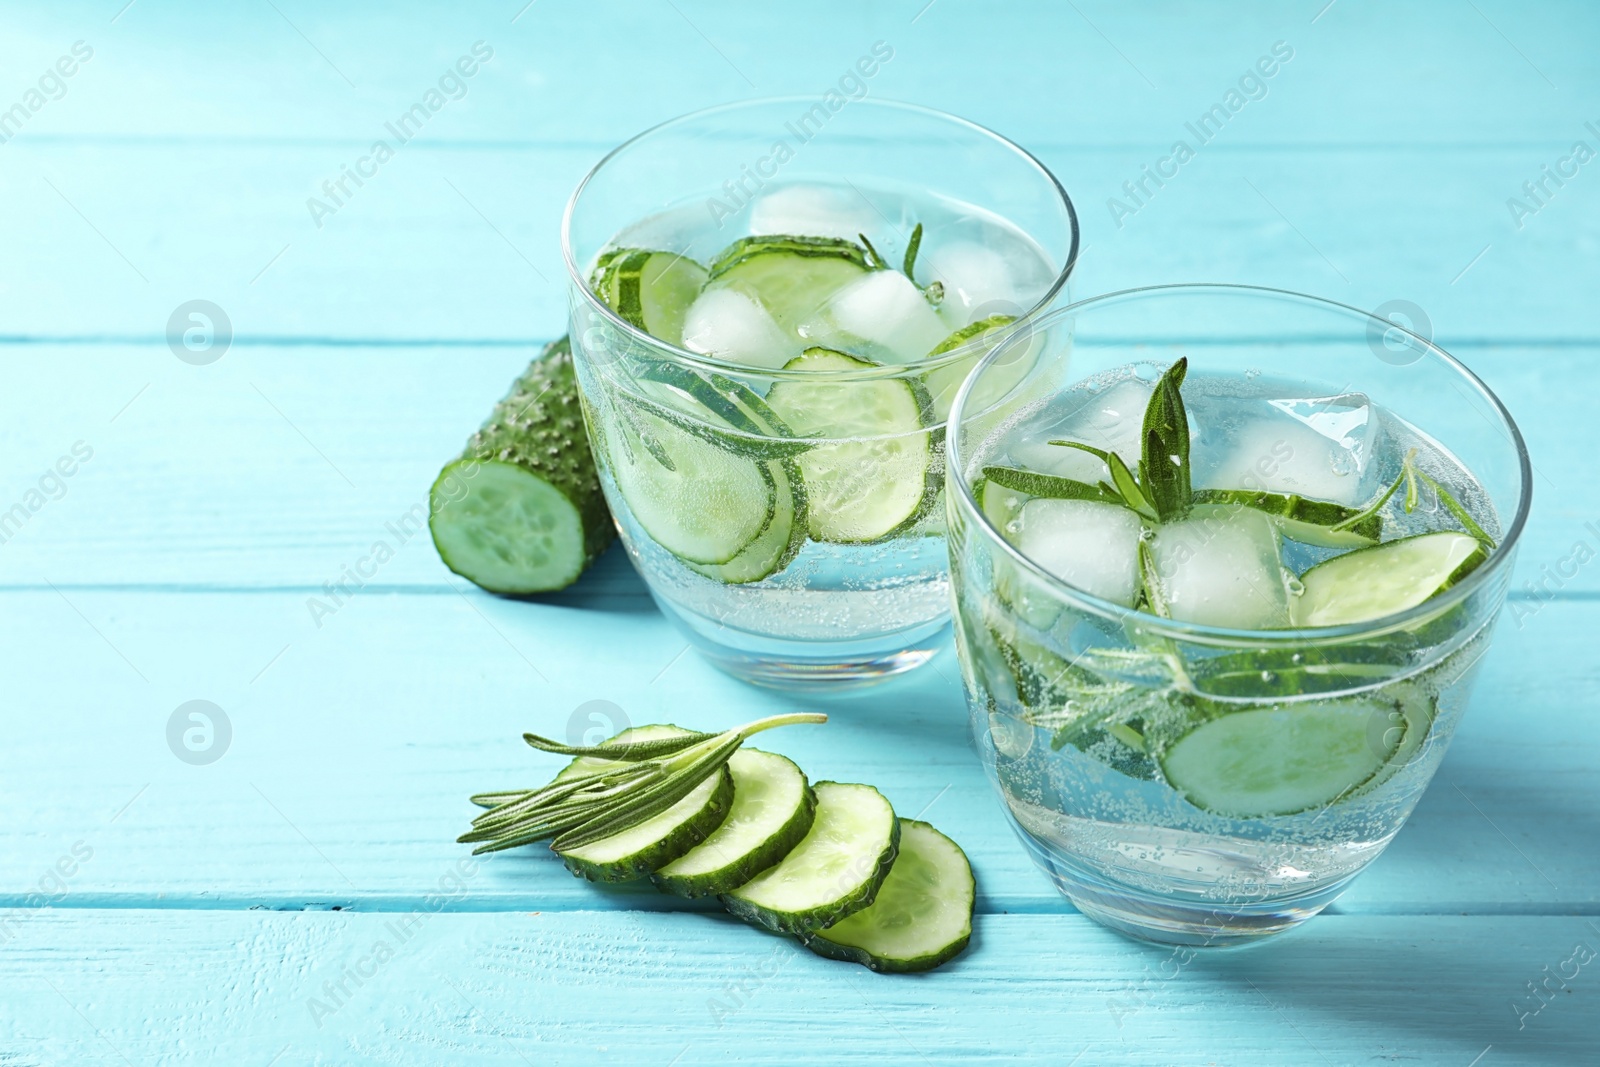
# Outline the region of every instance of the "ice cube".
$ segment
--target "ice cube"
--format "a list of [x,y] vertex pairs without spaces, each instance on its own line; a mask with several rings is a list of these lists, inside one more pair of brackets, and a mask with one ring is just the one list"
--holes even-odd
[[1131,607],[1138,589],[1138,551],[1142,523],[1134,513],[1117,505],[1075,500],[1032,499],[1020,510],[1017,548],[1040,567],[1064,581],[1095,596]]
[[794,235],[841,238],[857,242],[862,234],[882,224],[871,205],[855,192],[814,185],[797,184],[778,187],[760,196],[750,208],[750,230],[753,235]]
[[902,273],[892,270],[877,270],[868,273],[836,292],[821,311],[819,321],[803,327],[801,332],[822,342],[893,362],[909,362],[923,358],[944,339],[948,331],[920,289]]
[[934,249],[924,248],[919,261],[918,275],[943,283],[945,293],[941,311],[956,328],[992,314],[1022,315],[1034,302],[1022,292],[1011,265],[998,251],[974,241],[955,241]]
[[1242,416],[1206,419],[1207,429],[1195,454],[1195,484],[1211,488],[1252,490],[1292,494],[1349,505],[1359,504],[1368,494],[1363,476],[1369,466],[1378,425],[1368,399],[1359,393],[1335,397],[1300,399],[1271,399]]
[[1082,403],[1053,425],[1051,433],[1011,447],[1010,458],[1015,464],[1024,468],[1093,484],[1110,478],[1106,465],[1095,456],[1077,449],[1048,444],[1048,440],[1069,439],[1118,454],[1131,469],[1136,469],[1141,452],[1140,438],[1143,416],[1154,384],[1128,378],[1098,392],[1082,392],[1076,395]]
[[1269,629],[1290,626],[1288,591],[1282,566],[1278,532],[1266,514],[1249,508],[1208,506],[1195,508],[1189,519],[1157,526],[1149,543],[1160,598],[1172,619],[1200,624],[1241,629]]
[[729,287],[704,291],[687,310],[684,323],[683,346],[691,351],[707,354],[727,361],[768,368],[779,368],[802,352],[802,346],[798,339],[784,332],[769,313],[751,297]]

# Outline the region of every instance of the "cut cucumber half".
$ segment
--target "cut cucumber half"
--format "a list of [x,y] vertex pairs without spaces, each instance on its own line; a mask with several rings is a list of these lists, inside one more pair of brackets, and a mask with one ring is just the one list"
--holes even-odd
[[934,969],[960,953],[970,941],[976,885],[966,856],[957,844],[924,821],[900,820],[901,835],[898,854],[875,899],[870,906],[812,935],[805,944],[820,955],[860,963],[875,971],[902,973]]
[[609,449],[612,475],[635,520],[656,543],[680,559],[697,564],[727,564],[768,529],[777,511],[776,486],[766,463],[719,447],[673,422],[635,407],[607,429],[616,446]]
[[1377,544],[1382,535],[1382,519],[1376,512],[1343,530],[1332,530],[1333,526],[1346,522],[1360,514],[1362,510],[1327,501],[1309,499],[1299,496],[1245,490],[1201,489],[1193,493],[1193,503],[1200,505],[1214,504],[1247,506],[1268,514],[1287,537],[1304,544],[1332,548],[1361,548]]
[[704,284],[708,272],[698,262],[680,254],[661,250],[617,250],[597,267],[591,286],[625,321],[655,337],[674,345],[681,342],[685,315]]
[[[725,766],[671,808],[629,830],[560,854],[569,870],[580,877],[599,882],[623,882],[646,876],[695,848],[723,823],[734,800],[734,781]],[[653,725],[622,731],[613,741],[642,741],[683,735],[692,732],[670,725]],[[624,766],[625,762],[580,756],[557,775],[558,780]]]
[[1349,795],[1373,778],[1397,752],[1401,739],[1385,728],[1392,705],[1376,699],[1301,702],[1224,714],[1183,735],[1160,756],[1160,768],[1166,780],[1196,806],[1221,815],[1243,819],[1283,816],[1326,807]]
[[559,589],[573,583],[609,543],[615,533],[600,487],[581,414],[569,345],[563,337],[534,360],[456,459],[444,467],[429,492],[429,531],[442,561],[451,570],[494,594],[521,595]]
[[1301,627],[1334,626],[1379,618],[1415,607],[1458,583],[1488,558],[1488,552],[1477,539],[1461,532],[1445,531],[1412,536],[1340,555],[1310,568],[1300,577],[1305,590],[1293,605],[1294,623]]
[[[809,532],[814,540],[837,543],[867,543],[890,537],[914,525],[934,506],[940,483],[940,466],[934,462],[935,443],[928,427],[928,399],[919,384],[900,377],[849,381],[781,381],[774,385],[765,400],[773,411],[795,434],[824,440],[797,458],[807,491]],[[876,365],[829,349],[811,348],[784,369],[839,373],[870,368]]]
[[734,802],[725,820],[701,844],[655,872],[652,878],[659,889],[685,898],[715,895],[732,891],[781,861],[806,835],[812,824],[816,801],[804,775],[795,764],[782,756],[744,747],[733,754],[728,765],[734,784]]
[[805,837],[779,864],[721,897],[726,909],[748,922],[784,933],[809,934],[871,905],[896,856],[901,829],[890,804],[876,789],[866,785],[823,782],[814,785],[817,805],[813,823]]
[[799,326],[815,316],[835,292],[867,273],[866,251],[854,242],[833,238],[776,235],[745,237],[724,250],[711,264],[706,289],[731,287],[757,300],[786,332],[795,335]]

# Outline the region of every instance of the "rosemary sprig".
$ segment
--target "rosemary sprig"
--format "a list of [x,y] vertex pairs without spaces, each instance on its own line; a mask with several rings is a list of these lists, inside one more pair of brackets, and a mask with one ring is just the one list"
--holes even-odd
[[768,729],[789,724],[826,722],[827,716],[819,713],[793,713],[761,719],[719,734],[696,733],[648,741],[571,746],[532,734],[523,735],[527,744],[548,752],[613,761],[615,765],[588,774],[558,779],[538,789],[477,794],[473,801],[494,805],[473,820],[472,828],[458,841],[477,844],[474,854],[498,851],[551,838],[556,851],[567,851],[633,829],[678,803],[715,774],[750,736]]
[[1359,512],[1328,528],[1335,532],[1350,529],[1380,511],[1403,485],[1406,491],[1401,504],[1407,514],[1414,511],[1420,500],[1419,482],[1427,484],[1436,494],[1440,502],[1456,519],[1467,533],[1489,548],[1495,547],[1495,541],[1441,483],[1417,467],[1416,462],[1418,450],[1413,447],[1403,458],[1401,471],[1383,493]]
[[[917,285],[914,272],[916,259],[920,249],[925,226],[919,222],[913,227],[902,262],[901,271],[913,284]],[[864,233],[858,233],[858,237],[867,254],[867,266],[873,270],[893,270],[892,266]],[[945,295],[943,282],[935,279],[926,286],[917,286],[929,303],[936,308],[941,304]]]
[[858,233],[858,237],[866,250],[868,257],[868,267],[873,270],[882,270],[891,269],[889,263],[878,251],[867,236],[863,233]]
[[909,239],[903,262],[902,272],[914,282],[914,266],[923,236],[923,225],[919,222],[915,226]]
[[1186,518],[1193,503],[1188,421],[1180,390],[1188,369],[1186,356],[1172,364],[1157,383],[1143,415],[1141,452],[1137,476],[1119,455],[1074,440],[1051,440],[1049,444],[1077,449],[1100,458],[1107,466],[1112,484],[1100,483],[1106,492],[1149,521],[1164,523]]
[[1140,484],[1161,521],[1166,522],[1186,516],[1192,503],[1190,463],[1190,439],[1186,411],[1181,395],[1181,387],[1187,371],[1187,357],[1176,361],[1157,383],[1146,409],[1142,426],[1142,453],[1139,465]]

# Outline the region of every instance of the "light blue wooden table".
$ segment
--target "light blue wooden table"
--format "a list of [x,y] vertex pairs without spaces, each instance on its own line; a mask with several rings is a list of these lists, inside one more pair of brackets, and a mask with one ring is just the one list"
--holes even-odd
[[[1600,150],[1600,9],[1580,2],[1131,4],[817,3],[786,10],[703,0],[339,7],[284,0],[207,5],[145,0],[39,5],[7,0],[0,16],[0,512],[24,505],[0,546],[0,1064],[619,1064],[1024,1062],[1047,1064],[1568,1064],[1600,1062],[1600,959],[1572,973],[1574,947],[1600,951],[1600,564],[1600,501],[1593,458],[1600,450],[1600,165],[1572,149]],[[895,49],[869,91],[959,112],[1029,145],[1064,180],[1085,223],[1078,294],[1164,280],[1240,281],[1300,289],[1371,308],[1398,299],[1425,309],[1427,330],[1484,376],[1523,423],[1537,466],[1536,504],[1511,604],[1472,708],[1434,786],[1394,845],[1329,913],[1274,943],[1186,962],[1107,933],[1076,914],[1024,860],[970,751],[953,652],[896,687],[831,705],[832,724],[771,739],[818,777],[877,782],[902,812],[923,809],[970,852],[981,885],[973,949],[928,977],[885,977],[822,960],[707,909],[675,911],[647,890],[598,891],[537,850],[463,865],[467,794],[550,770],[516,740],[525,728],[557,733],[584,701],[611,700],[630,719],[717,727],[801,703],[731,682],[685,651],[616,550],[573,590],[535,604],[495,600],[447,574],[426,539],[389,532],[540,342],[564,328],[557,227],[566,194],[607,147],[659,119],[730,98],[824,91],[878,40]],[[327,212],[307,208],[477,41],[493,53],[414,137]],[[1278,43],[1294,53],[1164,187],[1132,204],[1124,191]],[[169,316],[196,298],[224,308],[233,338],[216,362],[178,360],[164,339]],[[216,763],[183,763],[168,745],[168,719],[188,700],[213,701],[230,726]],[[382,538],[398,550],[356,597],[315,622],[306,605]]]

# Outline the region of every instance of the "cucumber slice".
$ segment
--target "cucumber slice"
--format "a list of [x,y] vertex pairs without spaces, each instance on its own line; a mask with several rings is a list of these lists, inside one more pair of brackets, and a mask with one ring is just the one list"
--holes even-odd
[[[936,416],[942,420],[947,417],[957,391],[979,359],[1003,338],[1005,332],[1016,320],[1015,316],[999,314],[980,319],[953,332],[929,352],[927,358],[932,359],[971,345],[979,346],[971,355],[929,371],[925,377],[925,384],[931,396]],[[1030,363],[1026,358],[1007,360],[1007,368],[992,368],[986,382],[998,396],[1003,395],[1024,376]]]
[[782,860],[805,836],[812,825],[816,801],[804,775],[795,764],[782,756],[744,747],[734,754],[727,765],[734,782],[734,802],[724,822],[699,845],[657,871],[652,878],[658,888],[681,897],[697,897],[730,892]]
[[932,970],[960,953],[970,941],[976,886],[967,857],[957,844],[925,822],[902,819],[899,852],[872,905],[814,934],[805,944],[820,955],[860,963],[875,971],[901,973]]
[[[629,881],[648,875],[693,849],[721,825],[733,804],[735,786],[726,766],[672,807],[633,829],[560,854],[571,872],[592,881],[609,882]],[[612,740],[638,741],[683,735],[692,732],[664,723],[625,730]],[[556,780],[602,771],[624,763],[595,757],[578,757],[556,776]]]
[[1357,516],[1362,510],[1327,501],[1315,500],[1297,496],[1246,490],[1200,489],[1193,493],[1193,502],[1198,505],[1236,505],[1250,507],[1267,513],[1287,537],[1304,544],[1332,548],[1363,548],[1379,543],[1382,532],[1382,519],[1376,512],[1344,530],[1334,531],[1331,527]]
[[988,471],[994,468],[986,468],[983,483],[975,489],[982,511],[996,530],[1009,539],[1018,531],[1011,526],[1018,520],[1022,508],[1031,497],[1028,493],[1011,488],[988,476]]
[[1300,577],[1305,590],[1292,607],[1296,627],[1333,626],[1379,618],[1417,606],[1462,580],[1489,557],[1479,540],[1460,532],[1442,531],[1408,537],[1337,556],[1312,567]]
[[685,315],[704,284],[707,272],[700,264],[678,253],[648,250],[616,250],[616,254],[597,268],[592,287],[625,321],[659,339],[675,345],[681,342]]
[[576,382],[567,338],[561,338],[534,360],[467,444],[461,456],[444,467],[430,490],[430,534],[442,560],[450,570],[491,592],[518,595],[559,589],[573,583],[616,535],[603,497],[579,409]]
[[[765,399],[779,418],[797,434],[825,439],[796,459],[807,487],[809,532],[814,540],[838,543],[864,543],[885,539],[913,526],[934,506],[940,484],[940,467],[934,460],[934,439],[928,427],[928,398],[920,385],[906,379],[888,378],[850,381],[782,381],[774,385]],[[868,368],[876,365],[829,349],[811,348],[784,369],[839,372]]]
[[785,569],[805,546],[807,533],[807,499],[801,472],[793,462],[771,460],[766,465],[772,480],[774,498],[773,511],[765,529],[727,563],[713,565],[690,563],[692,569],[705,576],[727,584],[747,584],[762,580]]
[[635,520],[655,542],[687,563],[727,564],[768,529],[777,511],[776,487],[767,463],[726,450],[671,421],[634,406],[609,429],[616,446],[610,448],[611,473]]
[[1367,699],[1304,702],[1228,713],[1204,723],[1174,742],[1158,759],[1165,779],[1196,806],[1226,816],[1243,819],[1282,816],[1325,807],[1349,795],[1373,778],[1397,752],[1401,739],[1373,725],[1385,723],[1392,705]]
[[746,237],[729,246],[711,263],[706,289],[731,287],[757,300],[786,332],[797,335],[798,326],[815,316],[832,294],[868,272],[865,250],[852,241],[833,238],[776,235]]
[[867,785],[821,782],[813,786],[817,804],[813,824],[803,840],[780,863],[721,898],[727,910],[745,920],[778,932],[808,934],[871,905],[896,856],[901,829],[890,804],[877,790]]

